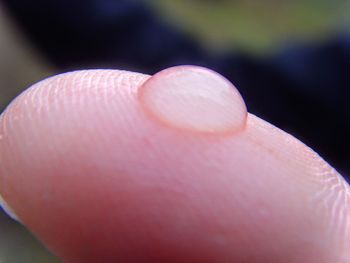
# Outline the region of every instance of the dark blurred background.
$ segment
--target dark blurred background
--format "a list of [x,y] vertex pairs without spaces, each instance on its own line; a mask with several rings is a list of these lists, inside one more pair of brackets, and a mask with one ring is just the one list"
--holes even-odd
[[[350,0],[267,0],[263,1],[253,0],[113,0],[0,0],[0,112],[4,109],[15,96],[32,84],[51,75],[72,70],[90,68],[109,68],[133,70],[151,74],[167,67],[182,64],[194,64],[209,67],[221,73],[233,82],[245,98],[249,111],[267,120],[297,137],[317,151],[348,179],[350,172]],[[0,213],[0,263],[15,262],[57,262],[55,258],[51,255],[21,226]]]

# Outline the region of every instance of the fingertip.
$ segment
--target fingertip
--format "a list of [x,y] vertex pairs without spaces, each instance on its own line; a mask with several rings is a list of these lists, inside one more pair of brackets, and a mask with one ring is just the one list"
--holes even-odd
[[[152,77],[129,72],[111,71],[90,71],[71,73],[41,82],[10,106],[6,119],[0,121],[0,178],[0,190],[27,226],[59,256],[69,262],[107,262],[119,260],[126,262],[278,262],[313,262],[321,255],[325,257],[318,262],[339,262],[339,249],[333,244],[349,244],[349,236],[338,238],[339,234],[326,229],[330,224],[323,219],[326,208],[315,209],[314,203],[304,202],[321,187],[328,204],[334,205],[334,199],[340,199],[339,195],[333,195],[329,185],[321,181],[311,189],[309,182],[305,183],[306,175],[314,180],[324,164],[304,161],[305,145],[247,113],[243,100],[235,88],[218,74],[203,68],[184,66],[165,70]],[[336,230],[344,228],[344,222],[349,222],[349,214],[345,214],[344,201],[336,204],[343,211],[343,220]]]

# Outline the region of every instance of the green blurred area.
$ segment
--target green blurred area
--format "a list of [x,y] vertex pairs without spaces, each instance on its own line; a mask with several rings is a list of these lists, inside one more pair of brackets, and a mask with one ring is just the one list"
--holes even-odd
[[239,0],[150,0],[158,10],[163,17],[169,19],[181,28],[202,40],[210,49],[236,49],[259,53],[268,52],[284,42],[296,39],[300,40],[321,39],[336,33],[347,25],[349,21],[350,0],[310,0],[306,1],[298,0],[267,0],[263,1],[253,0],[247,1]]
[[0,241],[0,263],[44,263],[48,262],[53,263],[59,262],[58,260],[45,250],[39,242],[34,238],[31,235],[24,227],[16,223],[10,219],[5,217],[5,215],[0,213],[0,226],[1,234]]

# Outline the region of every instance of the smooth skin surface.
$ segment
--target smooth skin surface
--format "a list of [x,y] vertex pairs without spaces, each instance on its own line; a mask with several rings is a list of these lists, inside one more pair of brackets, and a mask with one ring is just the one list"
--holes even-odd
[[[350,190],[344,179],[315,153],[296,139],[246,111],[245,106],[237,90],[231,85],[232,93],[227,93],[227,81],[209,70],[187,66],[163,71],[152,77],[136,73],[113,70],[98,70],[74,72],[53,77],[36,84],[17,98],[0,117],[0,193],[22,222],[64,262],[126,262],[257,263],[350,263]],[[202,80],[208,79],[205,93],[201,93]],[[209,114],[199,114],[195,107],[203,107]],[[163,109],[159,102],[162,98],[170,103]],[[180,92],[170,91],[181,82]],[[184,92],[186,84],[191,92]],[[218,92],[224,92],[225,96],[219,96]]]

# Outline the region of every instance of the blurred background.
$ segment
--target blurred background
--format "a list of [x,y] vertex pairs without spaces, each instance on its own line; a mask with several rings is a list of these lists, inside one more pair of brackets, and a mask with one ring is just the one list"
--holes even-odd
[[[46,77],[71,70],[91,68],[109,68],[133,70],[151,74],[170,66],[182,64],[194,64],[209,67],[221,73],[234,83],[246,99],[249,111],[265,119],[294,135],[315,149],[347,178],[350,173],[350,67],[350,0],[264,0],[100,0],[31,0],[0,0],[0,112],[4,110],[13,98],[30,85]],[[58,262],[27,230],[0,212],[0,263],[17,262]]]

